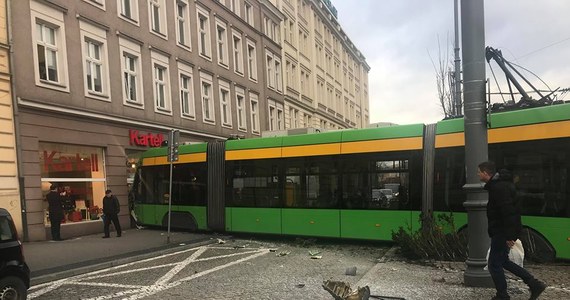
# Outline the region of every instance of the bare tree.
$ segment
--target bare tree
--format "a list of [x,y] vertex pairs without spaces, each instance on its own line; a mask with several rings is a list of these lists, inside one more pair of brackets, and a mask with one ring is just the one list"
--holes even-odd
[[[447,50],[443,53],[440,45],[439,36],[438,37],[438,63],[434,62],[433,58],[428,50],[428,53],[436,74],[436,82],[438,94],[438,99],[445,118],[449,118],[458,115],[455,111],[454,98],[454,78],[453,61],[450,55],[449,47],[446,47]],[[449,43],[449,37],[448,39],[448,45]]]

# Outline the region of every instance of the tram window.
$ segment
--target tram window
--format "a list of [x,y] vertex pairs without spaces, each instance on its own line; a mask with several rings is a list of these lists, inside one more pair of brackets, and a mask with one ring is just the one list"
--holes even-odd
[[278,160],[248,160],[244,161],[227,162],[228,178],[227,178],[230,190],[227,194],[229,195],[228,203],[232,206],[245,207],[280,207],[281,203],[280,180],[278,164]]
[[463,204],[466,200],[466,194],[462,187],[465,185],[465,169],[464,148],[460,147],[452,148],[436,149],[434,173],[433,207],[434,211],[459,212],[464,212],[465,208]]
[[198,163],[194,164],[174,165],[173,171],[172,190],[172,204],[181,205],[206,205],[207,199],[207,167],[205,163]]
[[[344,170],[342,178],[342,207],[349,209],[376,209],[399,210],[410,209],[409,188],[410,176],[409,163],[409,159],[402,159],[400,155],[389,154],[378,160],[378,155],[352,155],[344,157]],[[386,159],[393,157],[391,160]]]
[[570,139],[552,139],[546,140],[496,144],[490,145],[490,156],[496,163],[499,168],[505,168],[511,171],[513,175],[513,180],[517,189],[517,199],[521,208],[521,213],[525,215],[557,217],[570,217],[570,155],[567,150],[570,146]]
[[327,156],[325,157],[310,157],[289,159],[285,160],[285,174],[286,178],[285,187],[285,207],[314,208],[336,208],[338,204],[339,193],[338,174],[338,162],[332,157]]
[[[199,163],[197,164],[173,165],[172,190],[172,204],[181,205],[205,205],[207,198],[207,188],[206,163]],[[162,204],[168,204],[169,198],[170,168],[167,164],[163,166],[142,167],[141,172],[141,181],[138,195],[136,196],[137,202],[143,203]]]

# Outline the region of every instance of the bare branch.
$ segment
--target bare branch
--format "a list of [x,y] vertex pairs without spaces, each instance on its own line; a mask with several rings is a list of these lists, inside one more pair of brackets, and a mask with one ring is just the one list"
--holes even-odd
[[[454,72],[452,68],[453,64],[450,58],[449,47],[446,47],[447,50],[443,53],[441,48],[439,36],[438,37],[438,59],[437,66],[428,49],[428,56],[429,56],[435,71],[436,77],[436,84],[438,95],[438,99],[445,117],[445,119],[454,115],[453,90],[454,80],[453,76]],[[448,35],[447,40],[449,45],[449,37]]]

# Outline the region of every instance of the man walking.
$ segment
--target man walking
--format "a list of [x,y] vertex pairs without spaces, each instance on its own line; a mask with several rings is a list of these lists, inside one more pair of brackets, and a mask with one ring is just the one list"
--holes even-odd
[[105,195],[103,199],[103,212],[105,216],[104,221],[104,234],[103,238],[110,238],[109,226],[112,221],[117,233],[117,237],[121,237],[122,230],[118,218],[118,214],[120,211],[120,206],[119,201],[116,196],[113,195],[111,190],[106,190]]
[[494,162],[487,161],[479,164],[478,169],[478,175],[481,181],[486,183],[484,188],[488,190],[489,198],[487,205],[488,233],[491,238],[491,245],[488,262],[489,270],[497,291],[496,295],[491,299],[511,299],[507,292],[507,284],[503,268],[507,270],[520,278],[529,286],[531,295],[530,300],[537,299],[541,293],[545,290],[546,284],[536,279],[526,270],[508,259],[510,249],[518,238],[522,229],[521,217],[516,198],[516,190],[510,173],[504,169],[497,172]]
[[48,202],[49,220],[50,218],[52,241],[62,241],[60,233],[60,225],[64,215],[62,206],[61,197],[57,191],[57,187],[54,183],[50,187],[50,192],[46,195],[46,199]]

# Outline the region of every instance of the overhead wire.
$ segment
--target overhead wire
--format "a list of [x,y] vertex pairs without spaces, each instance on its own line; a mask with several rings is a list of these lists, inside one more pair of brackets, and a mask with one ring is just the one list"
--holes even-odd
[[564,39],[553,43],[538,49],[530,52],[517,58],[517,60],[531,55],[537,52],[541,51],[545,49],[553,46],[564,42],[570,40],[570,37]]

